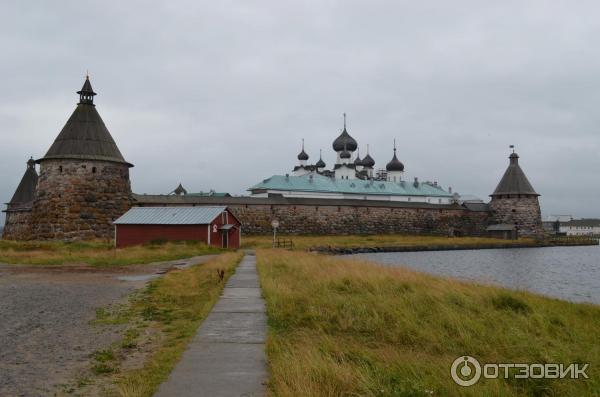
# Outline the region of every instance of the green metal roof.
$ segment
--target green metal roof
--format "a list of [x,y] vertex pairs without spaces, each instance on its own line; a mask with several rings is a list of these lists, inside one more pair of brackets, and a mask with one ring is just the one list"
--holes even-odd
[[435,186],[431,184],[419,182],[417,187],[414,183],[405,181],[400,182],[374,181],[356,179],[352,180],[330,178],[319,174],[313,174],[301,176],[289,176],[275,175],[249,188],[249,191],[270,189],[268,190],[299,191],[330,193],[384,195],[415,196],[448,197],[452,197],[452,195],[444,190],[439,186]]

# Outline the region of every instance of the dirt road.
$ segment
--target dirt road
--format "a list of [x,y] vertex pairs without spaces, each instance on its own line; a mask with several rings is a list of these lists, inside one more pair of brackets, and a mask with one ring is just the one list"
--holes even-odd
[[174,265],[183,266],[204,262],[209,257],[199,257],[190,260],[106,270],[83,266],[43,267],[0,265],[0,396],[51,396],[88,364],[90,355],[95,351],[104,349],[120,339],[120,331],[118,327],[93,326],[90,322],[96,318],[96,309],[123,301],[130,292],[145,285],[149,275],[161,274]]

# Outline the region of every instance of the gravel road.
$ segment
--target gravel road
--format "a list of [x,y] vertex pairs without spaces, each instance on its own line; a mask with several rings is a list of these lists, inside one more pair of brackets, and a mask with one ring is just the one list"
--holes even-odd
[[[94,351],[106,348],[120,339],[119,328],[94,326],[89,323],[96,318],[96,309],[122,301],[130,293],[145,284],[144,278],[138,275],[163,273],[175,263],[170,263],[128,267],[124,269],[100,270],[84,266],[50,267],[33,267],[9,265],[0,265],[0,396],[52,396],[65,383],[73,380],[77,373],[88,365],[90,356]],[[192,258],[193,264],[205,261],[207,257]],[[181,264],[187,261],[176,261]]]

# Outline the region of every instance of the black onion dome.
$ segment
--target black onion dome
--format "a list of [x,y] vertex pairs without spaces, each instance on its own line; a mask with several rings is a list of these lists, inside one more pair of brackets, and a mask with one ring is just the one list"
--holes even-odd
[[372,158],[368,153],[362,161],[362,165],[366,167],[373,167],[375,164],[375,162],[373,158]]
[[305,161],[309,159],[309,157],[307,153],[306,153],[303,148],[302,151],[297,155],[298,160]]
[[322,168],[326,167],[326,165],[324,161],[320,158],[315,165],[318,168]]
[[386,170],[389,171],[404,171],[404,167],[403,163],[399,161],[396,155],[396,149],[394,149],[394,154],[392,159],[386,166]]
[[361,160],[359,154],[357,154],[357,156],[354,162],[354,165],[359,166],[363,166],[363,160]]
[[348,134],[348,133],[345,127],[339,137],[335,139],[332,145],[334,151],[338,152],[344,150],[344,149],[348,150],[352,152],[356,150],[358,146],[357,141]]

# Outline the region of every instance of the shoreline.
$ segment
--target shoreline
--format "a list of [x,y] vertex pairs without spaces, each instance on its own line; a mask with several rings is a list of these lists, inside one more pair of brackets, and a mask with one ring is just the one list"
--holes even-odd
[[350,247],[318,246],[309,248],[309,252],[315,252],[324,254],[341,255],[345,255],[369,253],[404,252],[448,251],[463,250],[507,249],[514,248],[534,248],[557,247],[592,246],[600,244],[598,240],[588,241],[572,241],[550,242],[517,243],[495,244],[464,244],[442,245],[426,245],[404,246],[360,246]]

